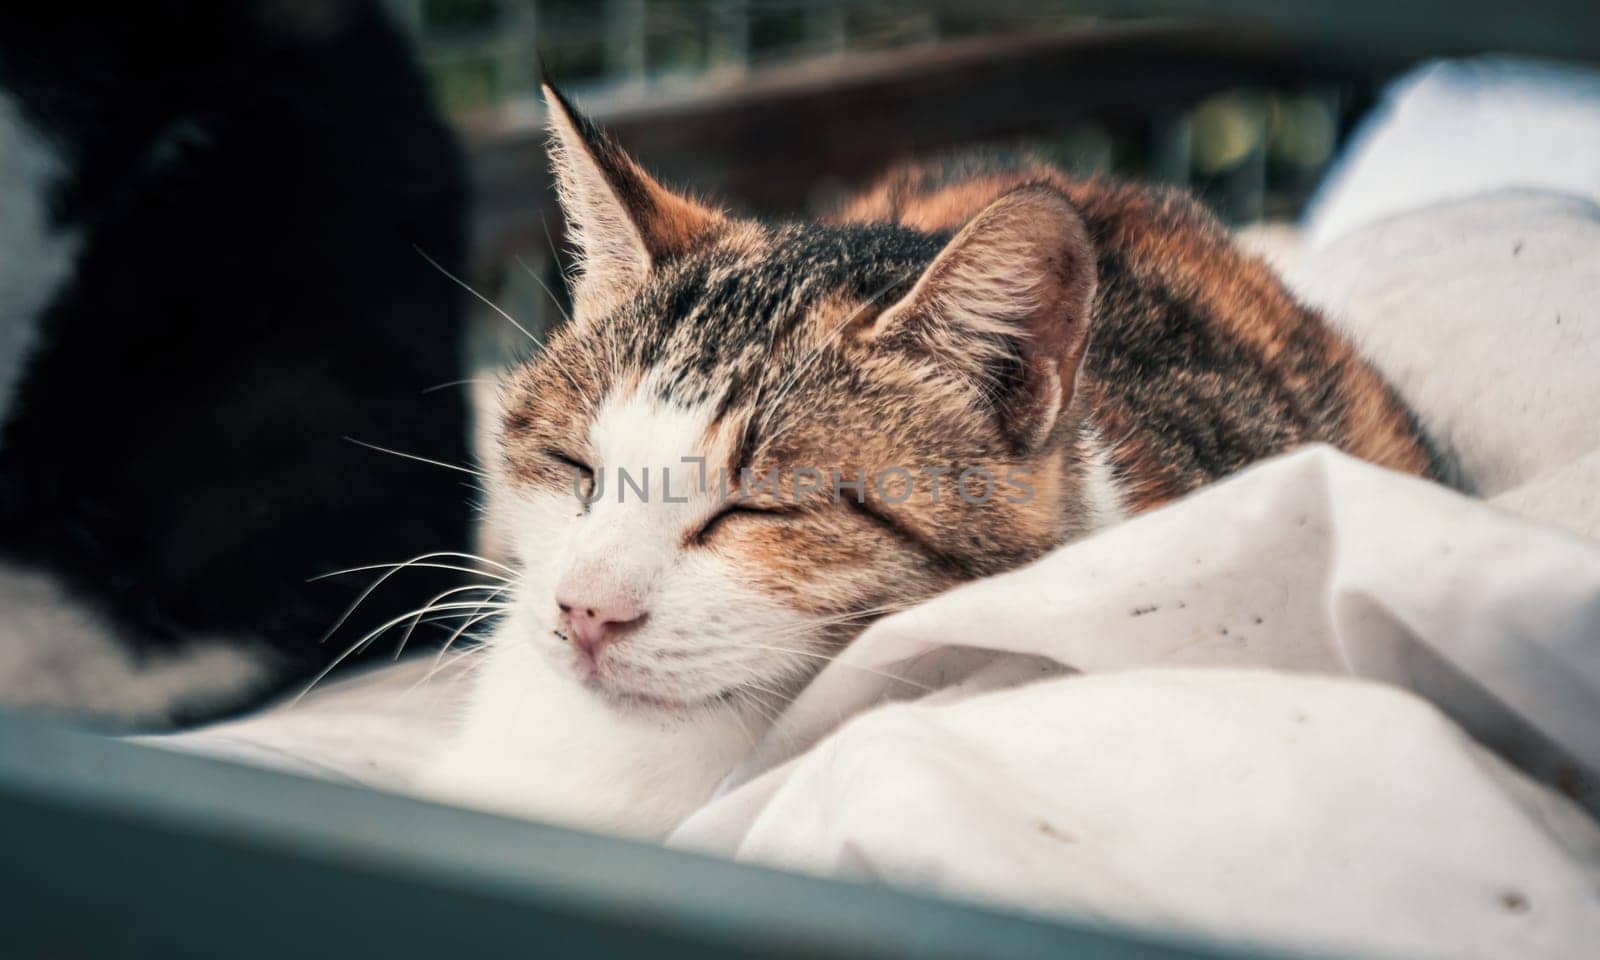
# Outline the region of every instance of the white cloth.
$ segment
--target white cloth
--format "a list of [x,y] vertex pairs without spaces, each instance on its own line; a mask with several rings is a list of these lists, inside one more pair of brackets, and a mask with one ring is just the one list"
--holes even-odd
[[[673,843],[800,868],[865,873],[963,894],[1297,946],[1452,956],[1569,956],[1574,944],[1600,942],[1600,833],[1568,803],[1503,768],[1419,699],[1376,685],[1197,668],[1246,667],[1359,676],[1428,692],[1460,721],[1539,768],[1572,761],[1600,769],[1600,650],[1600,546],[1320,448],[1260,466],[1186,500],[1064,549],[1025,569],[965,586],[872,627],[802,694],[727,790],[677,831]],[[1019,677],[1052,673],[1051,664],[1097,673],[987,693]],[[935,686],[916,705],[863,710]],[[852,713],[861,717],[806,752]],[[1123,674],[1152,666],[1186,669]]]
[[1569,957],[1600,936],[1591,877],[1571,853],[1575,838],[1561,833],[1571,812],[1524,804],[1526,786],[1421,701],[1380,685],[1224,670],[1091,673],[935,706],[921,702],[873,711],[849,723],[793,767],[757,789],[759,803],[734,795],[710,807],[680,835],[716,852],[825,874],[882,879],[952,895],[1049,911],[1068,907],[1081,918],[1311,949],[1402,956]]
[[[1600,448],[1600,205],[1573,196],[1513,190],[1433,207],[1366,226],[1291,266],[1287,279],[1304,298],[1322,307],[1376,363],[1428,426],[1430,435],[1455,455],[1475,493],[1491,497],[1507,493]],[[1565,502],[1536,516],[1600,537],[1600,514],[1589,504]],[[1592,488],[1575,482],[1564,488],[1587,498]],[[1600,149],[1592,160],[1600,174]]]
[[1433,62],[1418,68],[1390,86],[1378,108],[1366,118],[1309,207],[1304,223],[1311,248],[1321,248],[1365,225],[1408,211],[1498,190],[1521,188],[1558,192],[1600,203],[1600,71],[1516,59],[1488,57],[1474,60]]
[[186,732],[130,738],[170,749],[222,757],[258,766],[334,780],[393,789],[403,788],[447,741],[453,715],[459,711],[466,691],[464,664],[451,655],[442,664],[430,657],[414,657],[402,663],[384,665],[320,684],[308,694],[242,717]]

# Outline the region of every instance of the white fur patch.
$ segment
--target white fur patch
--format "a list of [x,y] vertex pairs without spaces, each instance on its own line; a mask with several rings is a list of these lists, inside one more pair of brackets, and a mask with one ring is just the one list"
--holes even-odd
[[223,641],[197,642],[179,652],[138,658],[113,628],[79,602],[54,577],[42,572],[0,563],[0,703],[121,725],[157,725],[170,721],[179,710],[228,701],[261,687],[269,674],[265,657],[238,644]]
[[[460,735],[418,786],[426,792],[471,805],[637,835],[660,835],[703,801],[738,759],[755,746],[767,720],[747,695],[725,695],[730,686],[773,689],[786,677],[815,668],[816,656],[786,653],[767,637],[782,637],[787,648],[802,648],[801,618],[760,591],[736,565],[709,550],[685,548],[685,540],[721,506],[722,492],[714,474],[729,452],[704,447],[713,411],[661,403],[648,380],[636,390],[606,398],[590,429],[584,457],[605,475],[605,490],[586,512],[572,489],[555,493],[509,487],[491,499],[521,567],[513,611],[495,630],[482,663]],[[667,711],[621,707],[586,686],[573,647],[558,634],[557,583],[566,580],[630,594],[647,613],[643,625],[607,651],[612,678],[636,692],[693,704]],[[709,482],[701,486],[699,468],[683,457],[708,457]],[[617,484],[623,469],[645,490]]]
[[0,91],[0,426],[7,420],[12,402],[37,336],[38,319],[71,272],[80,238],[75,232],[55,229],[50,222],[49,194],[63,172],[62,161],[53,148],[25,121],[13,99]]
[[544,625],[529,611],[520,610],[498,628],[489,648],[472,656],[482,657],[463,727],[414,786],[421,792],[450,801],[502,813],[645,837],[661,837],[708,798],[717,784],[753,746],[755,733],[746,731],[745,722],[728,710],[674,719],[620,712],[554,666],[535,642]]
[[1128,517],[1124,497],[1116,481],[1106,445],[1097,434],[1090,432],[1085,444],[1089,451],[1085,466],[1082,494],[1082,501],[1085,507],[1089,532],[1117,524]]
[[709,409],[687,409],[655,401],[651,387],[645,386],[625,397],[609,399],[597,415],[589,433],[595,466],[605,473],[605,493],[591,505],[582,538],[573,545],[572,566],[594,566],[594,576],[625,579],[632,593],[649,592],[680,545],[684,533],[717,508],[716,489],[697,490],[698,467],[684,459],[708,456],[702,441],[712,421]]

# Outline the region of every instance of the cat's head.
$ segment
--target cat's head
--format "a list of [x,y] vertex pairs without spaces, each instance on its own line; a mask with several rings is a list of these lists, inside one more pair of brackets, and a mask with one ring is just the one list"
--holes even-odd
[[516,605],[528,636],[501,636],[498,642],[533,643],[619,708],[672,712],[761,706],[789,695],[873,618],[968,579],[1017,566],[1059,542],[1076,527],[1078,425],[1071,402],[1086,343],[1095,279],[1092,250],[1075,210],[1047,186],[1024,186],[997,199],[954,235],[929,235],[892,224],[766,224],[740,218],[662,186],[547,87],[553,162],[570,238],[576,249],[574,317],[504,385],[492,503],[523,571]]

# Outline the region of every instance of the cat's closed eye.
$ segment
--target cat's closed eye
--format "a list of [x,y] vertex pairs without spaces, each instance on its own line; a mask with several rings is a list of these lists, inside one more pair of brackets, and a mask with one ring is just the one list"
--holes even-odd
[[545,452],[553,460],[571,470],[574,478],[572,487],[575,494],[587,504],[594,496],[596,473],[593,468],[581,460],[555,449],[550,449]]
[[726,506],[710,517],[691,538],[691,542],[697,545],[706,545],[717,531],[736,518],[751,518],[765,520],[782,519],[793,512],[741,503],[734,503]]

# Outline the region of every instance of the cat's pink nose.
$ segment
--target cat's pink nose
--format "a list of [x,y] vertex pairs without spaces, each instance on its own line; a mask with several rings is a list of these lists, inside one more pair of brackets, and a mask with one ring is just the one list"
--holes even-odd
[[644,619],[644,612],[637,603],[620,597],[584,596],[574,591],[557,594],[557,603],[568,622],[568,639],[586,656],[593,659],[603,647],[618,640],[635,629]]

